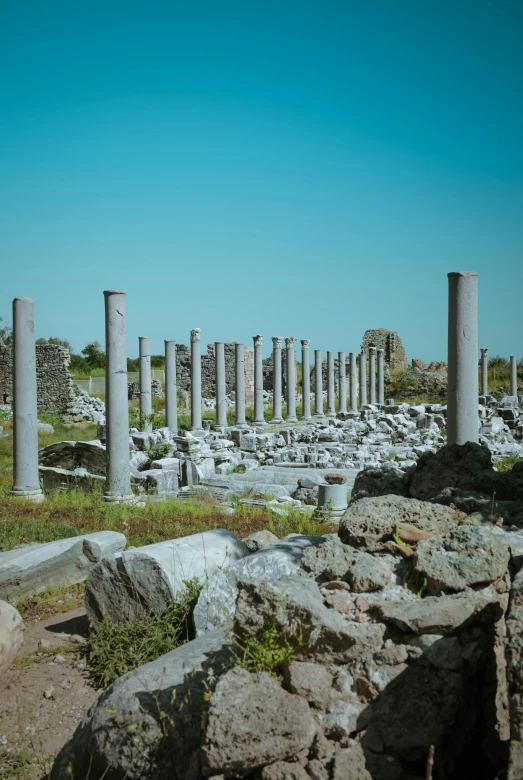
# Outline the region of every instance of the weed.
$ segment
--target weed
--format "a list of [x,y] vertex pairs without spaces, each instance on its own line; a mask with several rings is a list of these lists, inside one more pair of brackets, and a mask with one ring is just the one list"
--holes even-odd
[[147,454],[151,461],[161,459],[168,456],[172,450],[172,445],[166,442],[164,443],[159,443],[147,450]]
[[24,619],[35,619],[42,620],[52,615],[69,611],[83,605],[84,583],[72,584],[74,585],[52,586],[39,593],[21,600],[15,604],[17,610]]
[[522,458],[517,455],[518,454],[513,453],[502,458],[495,460],[493,464],[498,472],[502,473],[506,473],[511,471],[515,464],[523,460]]
[[244,634],[235,636],[234,640],[239,666],[253,672],[265,671],[273,675],[281,673],[284,667],[292,661],[305,643],[301,629],[299,629],[290,637],[285,635],[274,619],[265,622],[255,636]]
[[428,581],[425,575],[411,567],[407,571],[404,577],[403,586],[404,588],[409,590],[419,596],[422,597],[427,589]]

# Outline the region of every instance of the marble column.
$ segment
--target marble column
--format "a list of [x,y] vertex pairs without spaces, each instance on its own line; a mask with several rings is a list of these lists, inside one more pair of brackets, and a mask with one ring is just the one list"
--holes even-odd
[[323,407],[323,371],[321,350],[315,350],[315,406],[314,417],[321,418],[324,416]]
[[196,328],[191,331],[191,364],[190,368],[191,374],[191,387],[190,391],[191,397],[191,431],[203,431],[202,420],[202,405],[201,382],[201,332],[199,328]]
[[302,352],[302,412],[301,421],[309,421],[312,419],[311,415],[310,392],[310,362],[309,353],[310,339],[301,340]]
[[262,351],[263,335],[257,335],[253,337],[254,347],[254,425],[259,426],[265,425],[263,391],[263,355]]
[[282,411],[282,362],[281,357],[282,337],[272,337],[273,347],[272,363],[273,365],[273,416],[270,422],[273,424],[278,424],[283,422]]
[[351,410],[356,410],[358,405],[358,381],[356,357],[356,353],[351,352],[349,355],[350,364],[349,375],[350,379],[349,388],[350,397],[349,398],[349,402]]
[[139,337],[139,411],[140,415],[141,429],[146,432],[152,432],[153,428],[152,423],[152,400],[151,377],[151,360],[150,337]]
[[239,343],[235,343],[235,428],[244,428],[248,427],[245,417],[245,373],[244,350],[244,345]]
[[510,396],[517,397],[517,361],[515,356],[510,356]]
[[105,305],[106,371],[106,482],[104,501],[111,503],[131,503],[136,500],[131,490],[130,475],[128,391],[126,341],[126,293],[119,291],[104,291]]
[[285,338],[286,348],[286,391],[287,409],[286,422],[297,422],[296,411],[296,385],[295,362],[295,353],[294,344],[297,338],[291,337]]
[[385,401],[384,384],[384,349],[377,349],[377,365],[378,387],[378,404],[384,405]]
[[359,385],[360,407],[367,403],[367,388],[366,365],[366,355],[364,351],[360,352],[359,371]]
[[346,413],[347,411],[347,389],[346,366],[346,357],[345,352],[338,352],[338,365],[339,387],[339,412]]
[[453,272],[448,274],[448,382],[447,405],[447,444],[464,444],[468,442],[478,442],[478,274],[474,272]]
[[327,405],[326,418],[335,418],[336,414],[335,409],[335,385],[334,362],[334,353],[330,351],[327,351]]
[[34,327],[34,301],[26,296],[13,299],[13,456],[14,460],[11,496],[39,503],[45,499],[40,487],[38,463],[37,394],[36,359]]
[[165,340],[165,393],[166,415],[166,424],[172,434],[178,434],[177,407],[177,379],[176,356],[176,342],[172,340]]
[[484,396],[488,395],[488,348],[481,348],[481,392],[480,394]]
[[215,365],[216,409],[216,423],[215,427],[217,431],[224,431],[227,427],[226,386],[225,359],[224,342],[215,342]]
[[369,404],[376,404],[376,347],[371,346],[369,349]]

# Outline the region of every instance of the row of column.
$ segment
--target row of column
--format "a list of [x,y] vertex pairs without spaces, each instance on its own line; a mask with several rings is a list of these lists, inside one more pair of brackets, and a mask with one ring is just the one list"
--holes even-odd
[[[484,396],[488,395],[488,348],[481,348],[481,395]],[[510,369],[510,387],[509,394],[513,397],[517,397],[517,360],[516,356],[510,356],[510,361],[509,365]]]

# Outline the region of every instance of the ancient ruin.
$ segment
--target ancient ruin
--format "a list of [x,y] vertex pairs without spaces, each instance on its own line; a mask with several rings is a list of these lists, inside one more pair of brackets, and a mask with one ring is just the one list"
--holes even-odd
[[384,359],[388,367],[393,370],[407,368],[407,360],[405,348],[401,339],[397,333],[384,328],[372,330],[367,330],[364,335],[361,347],[361,352],[368,356],[370,347],[384,350]]

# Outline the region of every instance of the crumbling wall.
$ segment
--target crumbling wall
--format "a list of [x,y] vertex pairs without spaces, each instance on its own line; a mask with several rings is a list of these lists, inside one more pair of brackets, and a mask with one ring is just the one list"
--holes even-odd
[[371,346],[384,350],[384,355],[385,363],[392,369],[403,369],[407,368],[407,360],[405,348],[400,337],[397,333],[384,328],[367,330],[364,335],[361,347],[361,351],[366,353],[368,360],[368,351]]
[[[68,350],[57,344],[36,345],[37,395],[38,412],[59,413],[65,412],[74,398],[73,382],[69,371],[70,355]],[[0,345],[0,403],[11,403],[13,391],[13,363],[12,346]]]

